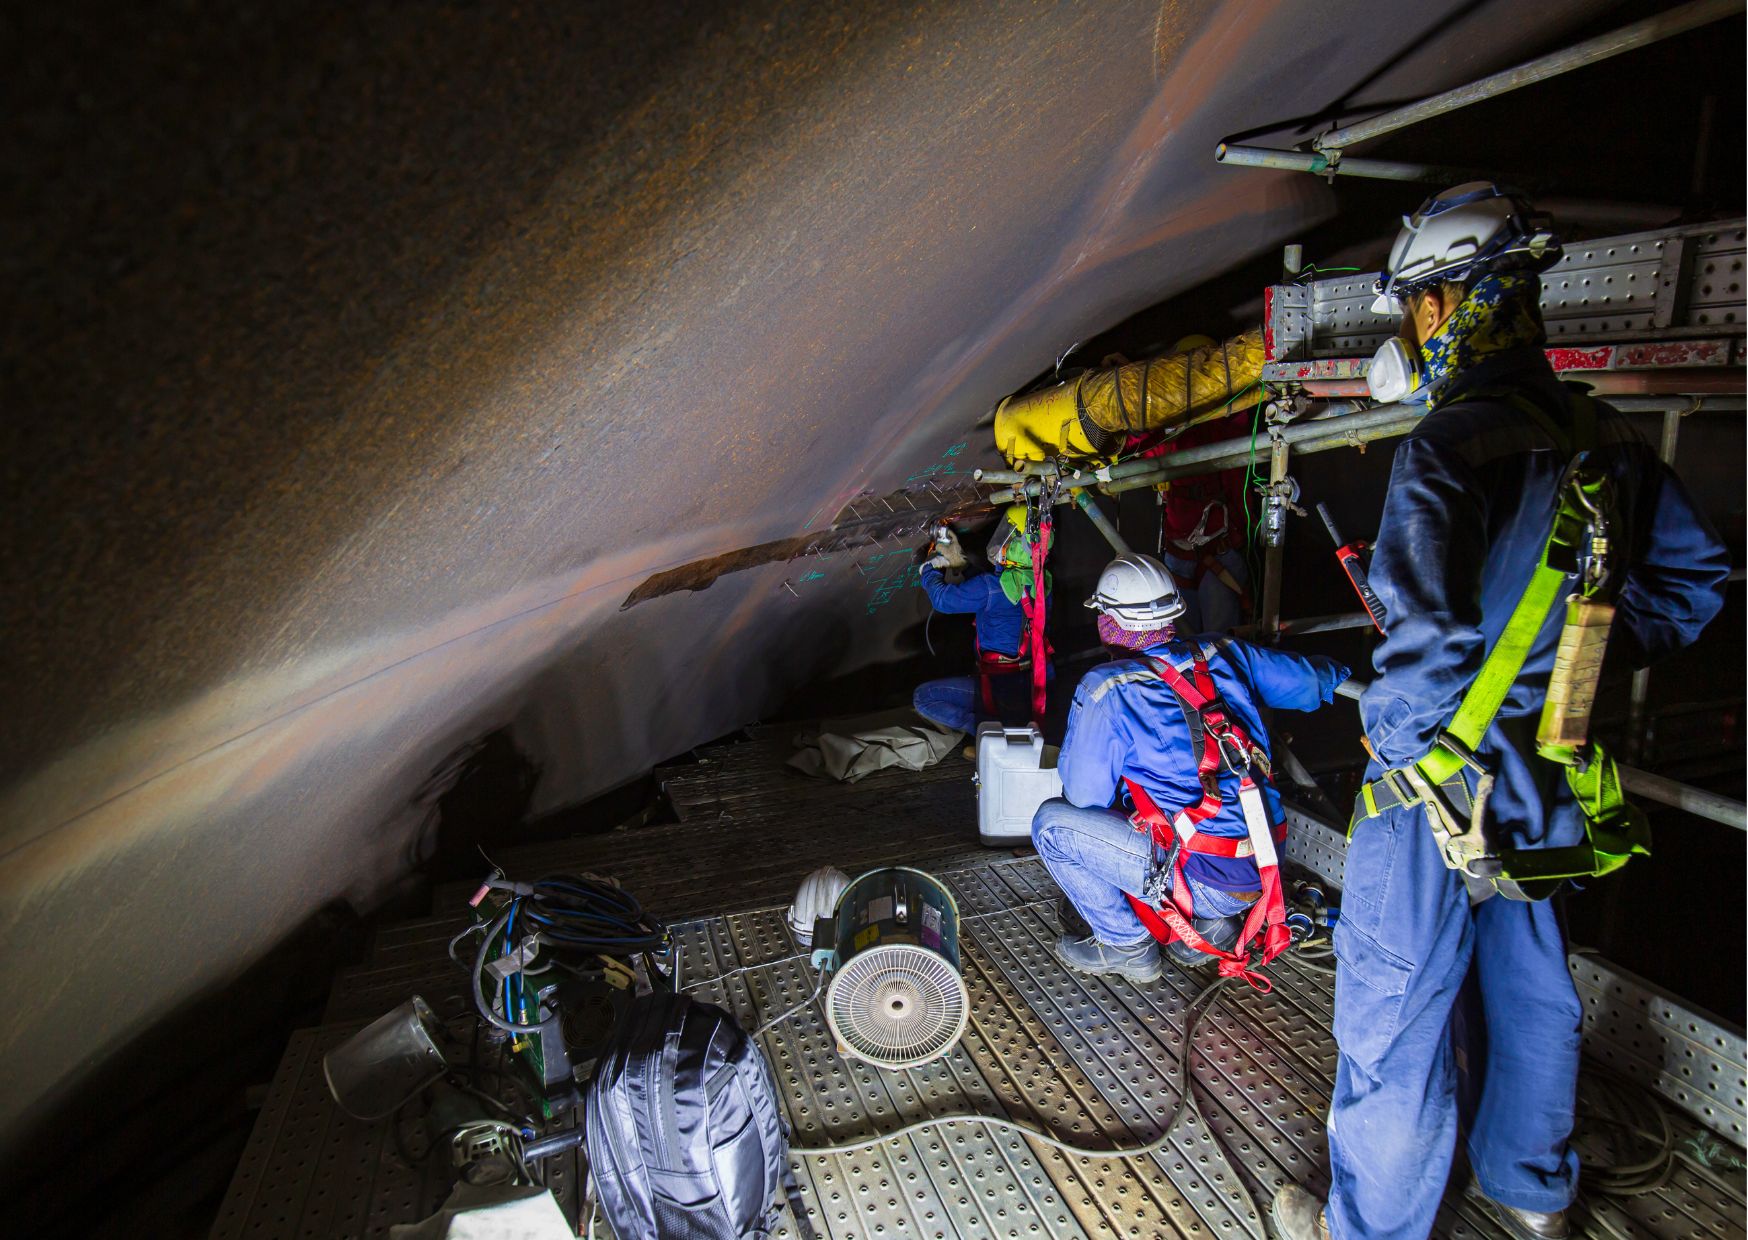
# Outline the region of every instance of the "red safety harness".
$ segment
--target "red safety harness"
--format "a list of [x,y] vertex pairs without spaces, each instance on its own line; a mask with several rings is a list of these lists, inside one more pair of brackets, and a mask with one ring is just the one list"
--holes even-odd
[[[1149,655],[1147,662],[1179,700],[1199,752],[1198,773],[1203,789],[1202,801],[1168,816],[1137,783],[1125,778],[1135,809],[1131,819],[1137,830],[1150,830],[1156,847],[1164,850],[1173,874],[1170,894],[1155,905],[1133,895],[1128,896],[1143,924],[1163,943],[1176,938],[1193,949],[1217,957],[1220,976],[1239,977],[1266,994],[1273,985],[1257,971],[1290,945],[1276,847],[1286,836],[1286,822],[1271,824],[1261,786],[1271,779],[1268,756],[1254,743],[1220,697],[1208,669],[1213,647],[1205,644],[1183,668]],[[1262,890],[1247,916],[1235,949],[1227,952],[1209,944],[1192,926],[1193,906],[1184,875],[1186,853],[1230,858],[1255,857]],[[1222,771],[1238,776],[1238,797],[1248,830],[1245,839],[1215,836],[1199,831],[1199,825],[1216,815],[1225,804],[1220,787]]]
[[1042,727],[1047,711],[1047,676],[1050,648],[1046,634],[1047,594],[1045,562],[1051,542],[1053,522],[1050,503],[1040,505],[1035,537],[1030,545],[1033,574],[1033,589],[1030,594],[1022,592],[1020,603],[1027,627],[1021,647],[1022,652],[1029,654],[1032,668],[1031,700],[1033,721]]
[[1025,623],[1016,654],[1009,656],[977,649],[977,671],[982,708],[987,715],[997,715],[993,687],[994,677],[1030,670],[1032,719],[1042,727],[1047,710],[1047,680],[1049,659],[1053,651],[1046,632],[1047,606],[1041,602],[1046,596],[1045,562],[1052,533],[1052,521],[1047,507],[1039,521],[1037,540],[1029,544],[1033,571],[1032,590],[1022,592],[1019,602]]
[[1032,665],[1027,649],[1029,638],[1029,631],[1021,636],[1020,653],[1013,655],[1006,655],[978,648],[976,664],[983,712],[993,717],[998,714],[994,700],[993,683],[995,677],[1013,674],[1030,669]]

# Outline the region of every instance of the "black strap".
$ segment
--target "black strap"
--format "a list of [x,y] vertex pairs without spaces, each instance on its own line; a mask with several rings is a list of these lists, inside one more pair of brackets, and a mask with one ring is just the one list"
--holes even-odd
[[800,1187],[792,1165],[785,1161],[783,1169],[782,1183],[800,1240],[818,1240],[802,1197]]
[[1594,451],[1599,443],[1598,417],[1594,401],[1588,394],[1568,387],[1563,393],[1565,399],[1562,404],[1565,425],[1548,410],[1519,389],[1484,390],[1465,397],[1459,402],[1494,400],[1509,404],[1523,413],[1546,434],[1560,453],[1569,460],[1580,453]]

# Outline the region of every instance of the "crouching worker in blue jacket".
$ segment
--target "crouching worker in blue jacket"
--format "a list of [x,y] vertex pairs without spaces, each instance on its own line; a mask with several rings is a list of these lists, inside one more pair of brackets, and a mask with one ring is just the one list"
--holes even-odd
[[[1174,579],[1157,559],[1131,553],[1108,565],[1088,606],[1097,610],[1101,641],[1139,656],[1098,666],[1077,687],[1058,764],[1065,796],[1041,804],[1032,824],[1033,841],[1055,880],[1093,932],[1087,937],[1062,936],[1056,947],[1057,958],[1074,971],[1152,981],[1163,973],[1162,952],[1128,897],[1163,907],[1167,901],[1209,946],[1230,954],[1265,887],[1247,814],[1266,815],[1262,840],[1269,871],[1283,818],[1278,796],[1266,777],[1269,741],[1258,706],[1308,711],[1330,702],[1349,670],[1330,659],[1297,655],[1222,637],[1179,639],[1173,623],[1185,608]],[[1215,965],[1219,958],[1175,938],[1167,950],[1176,964],[1192,969]],[[1169,856],[1156,845],[1152,822],[1166,815],[1178,844]]]

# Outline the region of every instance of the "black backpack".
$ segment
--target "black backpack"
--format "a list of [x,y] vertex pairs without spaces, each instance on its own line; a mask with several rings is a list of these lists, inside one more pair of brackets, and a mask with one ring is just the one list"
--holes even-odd
[[720,1008],[671,993],[655,993],[634,999],[601,1057],[588,1090],[585,1125],[592,1191],[617,1240],[755,1240],[768,1236],[783,1208],[775,1194],[784,1188],[803,1240],[814,1239],[789,1161],[788,1133],[765,1060],[731,1015]]

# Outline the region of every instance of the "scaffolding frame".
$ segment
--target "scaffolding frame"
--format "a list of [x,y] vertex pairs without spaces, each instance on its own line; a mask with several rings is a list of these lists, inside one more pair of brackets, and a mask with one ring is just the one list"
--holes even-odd
[[[1741,219],[1673,227],[1575,244],[1544,278],[1542,309],[1550,329],[1549,362],[1563,376],[1584,380],[1622,412],[1660,415],[1659,457],[1674,470],[1682,420],[1696,414],[1745,412],[1743,286],[1748,234]],[[1286,494],[1293,457],[1366,445],[1406,434],[1427,414],[1423,404],[1363,404],[1369,355],[1394,328],[1369,312],[1373,275],[1348,275],[1276,285],[1266,290],[1261,409],[1268,467],[1264,496]],[[1086,495],[1095,489],[1109,495],[1260,463],[1264,442],[1254,433],[1174,453],[1087,468],[1062,461],[1021,462],[1012,470],[978,470],[976,481],[997,486],[989,501],[1004,504],[1055,490],[1055,503],[1076,503],[1119,555],[1129,550],[1115,526]],[[1642,770],[1651,674],[1641,668],[1631,678],[1622,775],[1629,793],[1748,832],[1748,805]],[[1292,619],[1280,615],[1286,541],[1284,521],[1280,536],[1266,544],[1257,616],[1239,631],[1263,641],[1364,627],[1372,621],[1365,611]],[[1740,566],[1728,580],[1742,582]]]

